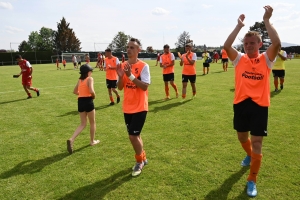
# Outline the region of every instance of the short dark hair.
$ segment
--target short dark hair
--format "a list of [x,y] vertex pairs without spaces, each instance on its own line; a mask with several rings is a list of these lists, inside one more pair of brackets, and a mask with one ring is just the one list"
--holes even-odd
[[15,55],[15,59],[22,59],[22,56],[20,54],[16,54],[18,55]]
[[170,48],[168,44],[166,44],[162,47],[165,48]]
[[107,52],[111,52],[111,50],[112,49],[108,48],[104,51]]
[[135,42],[140,46],[141,46],[141,45],[140,41],[136,38],[131,38],[130,41]]

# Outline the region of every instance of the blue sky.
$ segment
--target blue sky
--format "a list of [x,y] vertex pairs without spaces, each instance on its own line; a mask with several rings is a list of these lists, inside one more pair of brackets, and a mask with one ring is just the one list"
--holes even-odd
[[[100,43],[110,43],[118,31],[122,31],[129,35],[141,39],[144,49],[148,46],[152,46],[156,49],[161,49],[165,42],[174,48],[178,37],[183,31],[187,31],[190,35],[196,45],[217,46],[223,45],[224,42],[237,23],[237,19],[240,14],[246,14],[245,26],[237,37],[242,38],[243,36],[255,22],[263,20],[264,9],[263,5],[271,5],[274,9],[273,15],[271,21],[277,30],[282,42],[294,43],[300,45],[299,32],[300,34],[300,7],[298,1],[294,0],[277,1],[255,0],[250,1],[232,0],[223,1],[219,0],[210,1],[192,0],[119,0],[106,1],[102,0],[87,0],[83,1],[75,0],[0,0],[0,49],[10,49],[10,42],[13,49],[17,50],[18,44],[24,40],[28,40],[28,35],[33,31],[39,31],[42,26],[56,30],[58,22],[64,17],[73,29],[81,42],[83,51],[104,50],[108,44],[97,44]],[[239,43],[238,38],[235,43]]]

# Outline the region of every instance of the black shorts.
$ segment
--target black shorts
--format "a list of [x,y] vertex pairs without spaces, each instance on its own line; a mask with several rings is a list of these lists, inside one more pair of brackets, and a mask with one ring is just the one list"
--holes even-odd
[[106,79],[106,84],[108,89],[115,88],[117,88],[117,80],[110,80]]
[[256,136],[267,136],[268,111],[268,107],[264,107],[260,106],[254,102],[251,98],[249,98],[237,104],[233,104],[234,114],[233,122],[234,126],[234,129],[239,132],[246,132],[250,131],[250,134]]
[[186,82],[190,81],[190,83],[195,83],[196,81],[196,75],[186,75],[182,74],[182,82]]
[[67,64],[63,64],[64,68],[66,65]]
[[76,66],[77,66],[77,62],[73,62],[73,65]]
[[284,78],[285,76],[285,70],[272,70],[273,76],[273,77],[277,77]]
[[205,63],[204,61],[203,66],[204,67],[210,67],[210,64],[209,63]]
[[140,135],[144,124],[146,119],[147,113],[147,111],[143,111],[141,112],[131,114],[125,113],[124,114],[125,123],[126,125],[128,134],[131,135]]
[[81,97],[79,98],[78,99],[78,112],[90,112],[94,110],[94,105],[92,97]]
[[224,63],[228,62],[228,58],[224,58],[223,60],[222,58],[222,63]]
[[78,65],[81,65],[81,61],[80,62],[79,60]]
[[163,81],[167,82],[168,81],[174,81],[174,73],[169,73],[171,74],[163,74]]

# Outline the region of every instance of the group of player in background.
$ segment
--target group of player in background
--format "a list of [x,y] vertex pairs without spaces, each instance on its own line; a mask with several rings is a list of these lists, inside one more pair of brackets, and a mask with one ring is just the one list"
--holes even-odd
[[[269,76],[272,69],[274,80],[275,92],[277,92],[279,84],[282,91],[283,87],[285,70],[284,62],[287,58],[286,52],[281,49],[280,39],[275,29],[269,20],[272,16],[273,8],[269,6],[264,6],[265,11],[263,18],[267,30],[272,43],[266,52],[259,53],[259,48],[263,47],[261,37],[258,32],[250,31],[243,37],[243,42],[245,53],[241,53],[232,47],[233,43],[244,24],[245,15],[241,14],[238,19],[238,23],[225,42],[222,51],[223,70],[227,72],[228,60],[232,61],[235,71],[235,95],[233,104],[234,112],[233,120],[238,139],[242,147],[246,153],[246,157],[242,160],[241,164],[243,167],[250,166],[250,172],[247,179],[247,194],[251,197],[257,196],[256,180],[261,165],[262,155],[262,145],[263,137],[267,135],[268,108],[270,104],[270,99]],[[141,173],[143,168],[148,162],[144,148],[143,142],[140,135],[144,124],[148,110],[148,87],[150,83],[150,70],[148,64],[138,59],[138,54],[141,50],[140,41],[132,37],[127,45],[128,62],[123,58],[121,64],[118,58],[112,55],[111,49],[105,49],[105,60],[103,56],[98,57],[97,67],[106,71],[106,83],[110,100],[110,105],[114,105],[114,99],[111,93],[115,93],[118,104],[120,101],[120,96],[116,88],[124,91],[123,109],[124,119],[131,144],[134,150],[135,154],[136,163],[133,168],[132,176],[137,176]],[[91,143],[92,146],[101,142],[94,139],[95,135],[95,111],[93,101],[95,95],[93,78],[91,76],[93,69],[89,64],[90,60],[88,55],[85,56],[86,63],[80,67],[80,79],[74,89],[74,94],[78,95],[78,111],[80,114],[81,124],[76,130],[71,138],[67,140],[67,150],[73,154],[73,143],[78,134],[83,130],[86,125],[88,117],[91,125],[90,131]],[[192,50],[192,44],[186,44],[185,48],[186,52],[182,55],[178,54],[182,68],[182,100],[186,99],[186,88],[189,81],[192,88],[192,98],[196,97],[196,64],[197,56]],[[169,86],[169,82],[174,90],[177,98],[179,95],[178,89],[174,81],[174,70],[175,58],[174,54],[170,52],[170,48],[168,44],[164,45],[164,52],[157,60],[156,67],[159,62],[163,72],[163,80],[165,84],[165,100],[170,99]],[[30,98],[29,90],[34,90],[39,97],[39,89],[31,87],[32,71],[31,64],[19,55],[16,58],[21,68],[22,82],[24,88]],[[203,65],[203,75],[208,74],[210,65],[209,58],[209,53],[205,51],[202,56],[204,60]],[[76,56],[73,56],[74,69],[77,66]],[[280,81],[278,84],[278,77]]]

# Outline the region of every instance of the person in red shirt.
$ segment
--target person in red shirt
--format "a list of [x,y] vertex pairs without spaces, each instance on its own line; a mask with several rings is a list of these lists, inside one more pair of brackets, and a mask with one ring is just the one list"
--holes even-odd
[[[245,34],[243,40],[244,49],[246,54],[239,52],[231,46],[244,25],[245,14],[239,16],[237,25],[228,37],[224,44],[224,48],[230,60],[232,60],[235,68],[235,95],[233,104],[234,115],[233,124],[242,147],[247,155],[241,163],[242,166],[250,166],[250,172],[247,179],[247,195],[254,198],[257,194],[256,182],[261,164],[262,156],[262,145],[263,137],[267,135],[268,109],[270,102],[270,74],[280,47],[281,41],[275,29],[270,21],[272,15],[273,9],[271,6],[264,6],[265,12],[263,16],[263,20],[270,39],[272,43],[265,52],[259,54],[259,49],[263,45],[261,37],[259,32],[251,31]],[[249,133],[250,132],[251,138],[249,138]]]
[[160,53],[157,53],[157,61],[155,66],[157,66],[160,61],[160,55],[161,57]]
[[90,145],[93,146],[99,143],[101,141],[95,139],[96,126],[95,113],[94,103],[93,100],[95,99],[94,82],[94,81],[91,75],[92,75],[93,68],[89,65],[85,64],[80,67],[80,77],[73,91],[74,95],[78,95],[78,110],[80,117],[81,122],[73,134],[71,138],[67,140],[67,149],[70,154],[74,153],[73,152],[73,144],[76,138],[83,130],[86,126],[88,117],[90,124]]
[[37,96],[41,95],[40,94],[40,91],[36,88],[32,87],[32,77],[33,69],[31,65],[27,60],[23,59],[21,55],[16,55],[15,58],[17,61],[21,69],[21,71],[19,75],[18,76],[22,75],[22,84],[24,89],[28,96],[27,99],[28,99],[32,98],[31,93],[28,91],[31,90],[32,90],[36,92]]
[[66,67],[66,61],[67,60],[63,59],[62,63],[64,67],[65,70]]
[[138,55],[141,50],[141,45],[139,39],[131,38],[127,45],[127,49],[128,61],[122,64],[122,66],[119,64],[117,68],[118,80],[117,85],[119,90],[124,90],[123,110],[125,122],[129,136],[130,141],[135,152],[136,165],[133,168],[132,176],[137,176],[141,174],[143,168],[148,162],[146,158],[146,154],[144,149],[144,145],[143,141],[141,137],[141,132],[146,119],[146,117],[148,110],[148,87],[150,83],[150,72],[148,64],[138,59]]
[[59,59],[57,57],[56,62],[57,70],[62,68],[59,67]]

